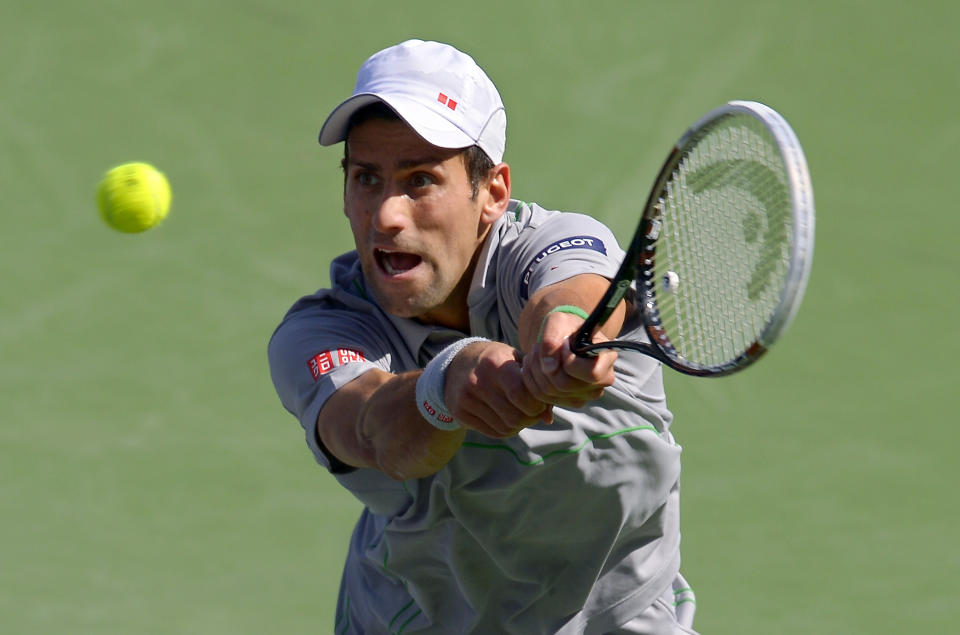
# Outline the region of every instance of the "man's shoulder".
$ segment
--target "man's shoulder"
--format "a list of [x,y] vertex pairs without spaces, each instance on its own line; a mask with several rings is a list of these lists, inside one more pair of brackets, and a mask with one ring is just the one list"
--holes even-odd
[[332,260],[329,272],[332,289],[363,290],[363,277],[358,252],[354,250],[340,255]]
[[565,212],[548,209],[534,202],[527,202],[516,199],[512,199],[505,215],[506,219],[506,226],[516,231],[521,231],[527,229],[535,229],[551,218]]
[[378,310],[376,302],[370,297],[365,285],[357,254],[354,250],[337,257],[330,263],[330,286],[300,297],[290,308],[285,315],[281,325],[304,319],[312,320],[321,316],[327,326],[336,328],[335,324],[342,320],[363,320],[363,315],[374,316]]
[[520,299],[525,301],[538,286],[560,281],[578,273],[592,272],[611,277],[622,259],[622,253],[613,233],[605,224],[589,215],[577,212],[548,209],[538,204],[513,200],[497,236],[496,253],[490,260],[496,265],[496,282],[490,285],[515,289]]
[[570,211],[549,210],[537,204],[516,201],[516,206],[511,206],[508,217],[500,233],[498,251],[514,253],[526,266],[531,256],[541,261],[547,255],[568,250],[590,250],[605,255],[617,255],[617,242],[611,231],[604,223],[586,214]]
[[[356,251],[351,251],[334,258],[331,262],[329,270],[330,286],[319,289],[313,293],[303,297],[293,306],[292,311],[304,305],[334,305],[345,302],[349,305],[373,304],[368,296],[358,255]],[[351,302],[350,298],[358,298],[361,303]]]
[[512,200],[507,212],[504,228],[508,234],[513,234],[516,238],[532,240],[543,230],[550,229],[555,229],[559,231],[588,231],[607,230],[606,225],[592,216],[577,211],[549,209],[535,203]]

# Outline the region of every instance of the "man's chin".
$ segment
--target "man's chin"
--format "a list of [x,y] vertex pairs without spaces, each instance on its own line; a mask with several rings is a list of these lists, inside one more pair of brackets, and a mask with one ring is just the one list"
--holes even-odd
[[381,288],[377,285],[371,285],[371,289],[378,303],[383,310],[396,317],[407,318],[416,318],[429,310],[429,306],[423,306],[427,303],[416,301],[420,296],[414,289],[405,290],[397,288],[386,290]]

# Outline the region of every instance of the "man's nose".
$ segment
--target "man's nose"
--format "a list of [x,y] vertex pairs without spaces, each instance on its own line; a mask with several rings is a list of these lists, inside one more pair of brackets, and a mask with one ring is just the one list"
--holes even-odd
[[384,233],[394,233],[403,229],[409,221],[410,215],[410,199],[405,193],[394,188],[385,188],[377,208],[374,214],[374,226],[377,231]]

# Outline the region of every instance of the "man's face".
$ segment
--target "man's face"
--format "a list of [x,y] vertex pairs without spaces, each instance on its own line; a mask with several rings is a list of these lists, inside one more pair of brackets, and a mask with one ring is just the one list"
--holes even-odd
[[465,328],[468,319],[466,300],[477,252],[491,222],[483,209],[490,195],[482,186],[475,199],[460,151],[435,147],[424,140],[401,120],[370,119],[349,132],[344,201],[344,211],[349,220],[366,280],[382,307],[388,312],[399,317],[416,318],[426,323]]

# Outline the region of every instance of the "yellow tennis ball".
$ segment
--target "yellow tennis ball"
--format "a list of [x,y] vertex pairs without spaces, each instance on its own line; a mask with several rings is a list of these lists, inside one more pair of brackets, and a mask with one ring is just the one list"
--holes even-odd
[[102,218],[110,226],[119,231],[129,233],[139,233],[154,227],[167,217],[171,201],[171,190],[166,176],[150,164],[139,162],[132,162],[119,165],[106,172],[98,188],[98,200]]

